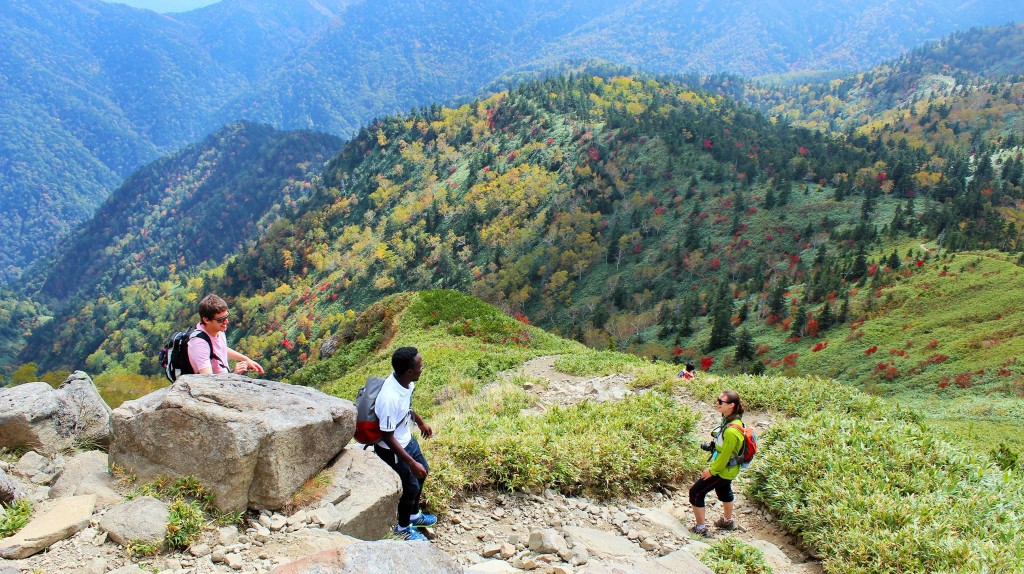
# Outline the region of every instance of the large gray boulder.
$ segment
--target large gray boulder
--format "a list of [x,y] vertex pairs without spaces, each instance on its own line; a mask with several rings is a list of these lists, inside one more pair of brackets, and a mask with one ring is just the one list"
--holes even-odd
[[83,445],[107,446],[111,410],[102,398],[88,375],[77,370],[65,380],[57,390],[44,382],[28,383],[0,390],[0,447],[25,446],[49,455]]
[[371,542],[359,541],[345,547],[321,552],[292,563],[280,566],[271,571],[271,574],[392,574],[399,572],[406,574],[463,574],[463,569],[451,556],[425,542],[391,541],[377,541]]
[[183,375],[172,385],[134,401],[127,401],[111,414],[110,464],[133,470],[141,482],[149,481],[161,476],[174,477],[193,475],[216,495],[216,504],[222,511],[241,511],[247,509],[279,509],[287,504],[292,493],[336,456],[355,434],[355,406],[349,401],[330,396],[314,389],[272,381],[250,379],[240,375]]
[[332,503],[335,510],[331,519],[324,527],[363,540],[376,540],[389,534],[397,521],[397,505],[402,492],[401,481],[397,474],[370,449],[363,450],[359,444],[351,444],[326,471],[331,478],[331,485],[324,497],[325,502]]

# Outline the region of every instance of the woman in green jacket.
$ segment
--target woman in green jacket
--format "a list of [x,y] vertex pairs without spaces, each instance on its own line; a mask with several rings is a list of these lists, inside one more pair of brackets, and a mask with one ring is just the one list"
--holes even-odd
[[705,446],[709,450],[713,450],[709,468],[702,471],[700,479],[689,489],[689,499],[693,509],[696,524],[690,531],[705,537],[710,536],[706,523],[705,497],[713,489],[723,504],[723,517],[715,521],[715,526],[722,529],[731,530],[736,527],[732,518],[734,497],[731,484],[738,474],[740,469],[738,458],[743,445],[744,437],[741,431],[730,425],[737,422],[742,427],[743,408],[738,393],[732,390],[725,390],[718,396],[717,409],[722,417],[720,426],[712,433],[715,438],[712,444]]

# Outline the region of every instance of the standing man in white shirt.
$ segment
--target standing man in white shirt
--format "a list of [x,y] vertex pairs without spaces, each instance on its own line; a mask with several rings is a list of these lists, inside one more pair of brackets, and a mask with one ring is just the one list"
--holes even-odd
[[217,374],[230,372],[228,360],[237,360],[233,373],[243,374],[251,370],[263,375],[264,370],[260,364],[244,355],[228,348],[225,333],[229,319],[227,302],[215,294],[208,294],[199,303],[200,320],[188,342],[188,358],[195,374]]
[[415,347],[401,347],[394,352],[391,359],[393,371],[385,380],[376,400],[374,408],[384,438],[374,445],[375,453],[399,475],[403,489],[398,505],[398,523],[394,530],[396,535],[406,540],[423,541],[428,539],[416,529],[436,524],[436,517],[420,511],[419,504],[423,481],[429,472],[429,466],[416,440],[412,435],[409,422],[414,421],[424,438],[430,438],[434,432],[412,408],[411,402],[413,391],[423,369],[423,359]]

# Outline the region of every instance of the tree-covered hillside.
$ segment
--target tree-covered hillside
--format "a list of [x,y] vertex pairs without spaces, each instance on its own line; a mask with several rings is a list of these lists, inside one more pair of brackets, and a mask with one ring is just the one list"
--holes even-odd
[[671,72],[722,70],[750,74],[822,67],[855,67],[872,63],[962,26],[997,23],[1024,16],[1021,5],[995,0],[971,3],[878,1],[830,3],[824,11],[814,2],[719,3],[694,11],[687,3],[554,0],[463,2],[308,0],[227,1],[181,14],[163,15],[100,1],[18,0],[0,8],[0,156],[0,194],[9,210],[0,223],[0,281],[10,281],[78,223],[86,219],[113,188],[136,167],[198,139],[225,123],[241,120],[264,122],[281,129],[302,128],[349,136],[374,117],[457,98],[474,97],[482,87],[512,72],[529,70],[531,74],[566,61],[596,57],[649,70]]
[[[613,346],[646,355],[692,357],[736,343],[747,329],[782,326],[797,337],[854,319],[859,312],[843,293],[868,279],[891,258],[876,242],[906,236],[942,239],[949,248],[1013,247],[1019,239],[1015,228],[1002,222],[1000,206],[1020,195],[1020,188],[983,163],[955,154],[946,159],[935,189],[917,187],[921,172],[933,169],[928,152],[866,138],[842,138],[790,127],[720,96],[648,78],[579,75],[529,82],[505,93],[458,108],[428,107],[406,116],[383,119],[361,131],[329,165],[307,199],[222,267],[195,275],[179,271],[162,284],[147,276],[111,297],[89,302],[37,332],[29,349],[58,348],[46,357],[24,356],[46,368],[87,364],[94,370],[129,361],[133,368],[153,372],[149,348],[176,324],[188,322],[197,293],[217,291],[233,299],[241,319],[229,336],[285,374],[307,361],[357,311],[389,293],[442,286],[467,291],[529,321],[599,347]],[[800,299],[790,298],[791,285],[804,285]]]
[[839,78],[801,83],[780,83],[776,81],[746,82],[731,78],[707,78],[702,82],[706,89],[726,93],[798,126],[829,132],[851,132],[897,142],[904,140],[913,147],[924,147],[941,156],[951,149],[977,153],[985,143],[996,142],[1010,148],[1024,142],[1024,122],[1020,114],[1024,90],[1024,23],[980,29],[972,29],[920,47],[901,57],[860,72]]
[[343,145],[335,136],[304,131],[281,132],[264,125],[237,123],[224,127],[197,144],[163,158],[135,172],[104,203],[93,218],[58,247],[59,259],[40,266],[39,295],[48,300],[62,301],[61,305],[91,299],[139,280],[166,280],[178,270],[194,269],[205,264],[217,264],[247,241],[259,236],[268,225],[309,192],[311,178]]

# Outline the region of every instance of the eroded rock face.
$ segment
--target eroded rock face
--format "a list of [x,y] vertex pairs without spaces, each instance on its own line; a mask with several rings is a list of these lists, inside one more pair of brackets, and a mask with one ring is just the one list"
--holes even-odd
[[134,401],[129,401],[113,411],[111,419],[110,464],[131,469],[143,483],[161,476],[174,477],[194,475],[217,496],[217,507],[225,511],[240,511],[246,509],[277,509],[284,506],[294,491],[335,457],[354,436],[356,407],[349,401],[330,396],[314,389],[272,381],[250,379],[240,375],[188,375],[181,377],[172,385]]
[[48,455],[82,445],[106,446],[109,438],[109,423],[111,410],[102,398],[89,376],[83,372],[75,371],[57,390],[42,382],[28,383],[0,390],[0,447],[25,446]]
[[319,511],[326,514],[325,527],[362,540],[376,540],[390,533],[397,520],[397,505],[402,492],[401,481],[396,472],[380,459],[372,449],[364,449],[359,445],[353,444],[347,447],[327,471],[331,477],[331,485],[324,498],[324,503],[332,503],[330,508],[322,507]]

